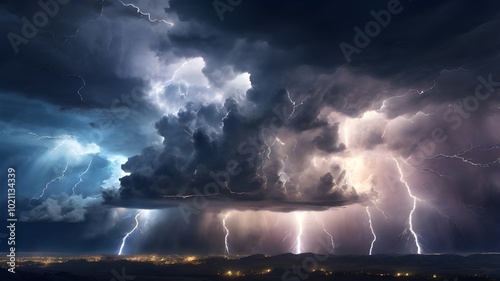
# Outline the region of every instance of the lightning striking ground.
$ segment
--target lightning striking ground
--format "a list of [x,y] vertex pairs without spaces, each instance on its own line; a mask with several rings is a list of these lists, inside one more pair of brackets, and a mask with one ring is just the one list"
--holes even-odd
[[370,228],[373,238],[372,242],[371,243],[369,251],[369,255],[372,255],[375,242],[376,242],[377,238],[376,234],[373,227],[372,217],[370,211],[368,205],[366,208],[366,212],[368,216],[368,220]]
[[392,157],[393,159],[396,163],[400,176],[400,181],[404,184],[407,189],[409,195],[413,200],[413,204],[412,209],[409,215],[409,229],[412,234],[414,238],[417,249],[417,254],[422,254],[422,248],[419,242],[419,237],[417,233],[415,232],[413,222],[413,216],[416,209],[417,201],[421,201],[419,199],[413,195],[410,188],[408,183],[405,181],[403,173],[399,164],[399,163],[396,158]]
[[223,226],[225,235],[224,237],[225,247],[225,254],[230,255],[230,253],[228,243],[229,230],[226,225],[226,221],[229,215],[229,213],[226,213],[222,221],[223,222]]
[[133,233],[134,233],[136,229],[138,229],[139,224],[139,220],[138,219],[141,214],[141,212],[138,212],[135,217],[135,224],[134,228],[130,231],[126,233],[126,235],[122,238],[122,242],[120,247],[119,250],[118,255],[122,255],[123,249],[126,243],[127,238]]
[[296,254],[301,254],[303,250],[302,247],[302,243],[303,227],[304,213],[302,212],[298,213],[295,214],[298,227],[298,233],[296,239],[295,255]]

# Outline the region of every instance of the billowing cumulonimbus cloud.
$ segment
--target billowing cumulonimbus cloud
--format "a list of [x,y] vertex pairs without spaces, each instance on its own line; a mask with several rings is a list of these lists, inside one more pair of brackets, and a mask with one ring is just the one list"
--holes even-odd
[[[169,206],[188,201],[183,199],[199,196],[214,197],[211,202],[213,207],[288,210],[305,208],[314,209],[359,203],[368,198],[368,194],[359,194],[352,188],[341,187],[334,184],[332,172],[326,172],[332,177],[329,189],[325,188],[325,175],[317,174],[317,187],[310,187],[304,194],[300,194],[300,186],[311,184],[299,180],[301,161],[309,155],[317,152],[330,153],[340,153],[346,148],[338,140],[338,124],[317,126],[300,132],[301,140],[290,139],[295,142],[294,147],[287,147],[285,139],[281,140],[278,132],[285,129],[283,122],[275,132],[267,126],[272,119],[277,125],[280,121],[272,112],[244,115],[235,100],[227,99],[223,107],[215,104],[205,105],[189,104],[175,115],[164,116],[155,125],[158,132],[163,138],[163,147],[147,147],[141,155],[133,156],[122,168],[130,174],[121,179],[120,199],[154,199],[154,204]],[[281,98],[275,97],[275,106],[270,108],[284,108],[291,113],[293,105],[285,91],[281,91]],[[290,114],[285,121],[293,120]],[[283,180],[284,175],[292,181]],[[315,176],[309,174],[308,179]]]
[[80,195],[69,196],[63,193],[59,195],[48,199],[39,205],[28,211],[21,213],[20,220],[28,222],[31,221],[40,221],[63,222],[79,222],[85,220],[86,209],[94,205],[100,204],[99,199],[88,197],[84,198]]

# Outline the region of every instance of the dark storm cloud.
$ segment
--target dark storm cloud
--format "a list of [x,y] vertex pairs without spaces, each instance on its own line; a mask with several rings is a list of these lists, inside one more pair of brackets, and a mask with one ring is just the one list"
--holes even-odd
[[[246,94],[247,103],[235,106],[230,110],[228,105],[212,120],[213,124],[194,124],[203,117],[181,110],[178,116],[163,117],[157,124],[157,129],[164,138],[165,149],[147,148],[143,155],[132,157],[123,168],[132,174],[122,179],[122,197],[148,197],[188,195],[193,193],[179,193],[180,187],[199,187],[212,180],[207,171],[223,171],[229,160],[247,164],[242,155],[237,155],[238,146],[250,136],[257,136],[275,114],[273,108],[287,106],[286,114],[296,111],[283,128],[315,136],[307,140],[316,148],[299,145],[298,153],[307,154],[318,149],[327,153],[341,152],[345,146],[338,141],[338,126],[327,122],[320,114],[321,110],[328,107],[351,116],[358,116],[368,110],[381,108],[383,99],[404,94],[400,88],[406,88],[408,98],[415,96],[409,89],[431,89],[423,95],[416,94],[415,99],[396,107],[387,109],[387,115],[392,118],[400,115],[413,114],[433,104],[449,102],[464,95],[463,87],[452,80],[447,81],[441,69],[466,65],[483,68],[485,60],[483,55],[498,47],[499,40],[490,36],[493,27],[498,25],[495,12],[491,11],[492,2],[477,4],[463,2],[415,3],[400,2],[403,8],[402,14],[394,15],[390,24],[359,54],[353,55],[353,61],[348,67],[338,44],[343,41],[351,42],[355,35],[353,26],[363,27],[371,19],[370,10],[387,9],[387,2],[381,1],[363,5],[293,1],[265,3],[252,1],[241,4],[221,23],[211,3],[202,1],[171,1],[168,11],[177,14],[181,23],[155,46],[159,53],[173,52],[182,56],[203,56],[207,65],[203,72],[215,83],[220,83],[220,71],[231,65],[238,71],[251,73],[252,88]],[[267,145],[275,140],[269,139],[261,146],[257,163],[242,167],[243,172],[231,178],[227,188],[223,184],[221,192],[236,199],[236,192],[262,200],[272,195],[283,200],[285,191],[277,188],[279,166],[260,166],[266,156]],[[454,78],[470,85],[475,85],[471,80]],[[247,106],[254,115],[243,115]],[[431,22],[438,28],[422,28]],[[216,126],[223,125],[221,133],[217,134]],[[449,12],[446,16],[439,14],[446,8]],[[478,49],[476,41],[486,42]],[[482,13],[482,17],[464,11]],[[373,136],[371,142],[382,143]]]
[[[157,131],[164,139],[162,148],[148,147],[141,154],[130,158],[122,168],[131,174],[121,179],[120,199],[127,205],[140,206],[148,206],[147,199],[151,201],[151,206],[173,206],[192,200],[180,197],[199,196],[204,188],[215,194],[211,207],[218,208],[265,209],[283,210],[325,208],[361,202],[367,198],[354,192],[345,192],[341,189],[331,191],[332,196],[322,197],[313,189],[309,190],[308,199],[302,199],[295,194],[289,194],[278,174],[283,165],[281,161],[267,161],[272,149],[270,144],[278,142],[270,129],[271,135],[265,135],[262,130],[270,117],[242,115],[239,110],[239,105],[233,100],[228,99],[223,107],[217,107],[212,104],[207,106],[190,104],[175,115],[165,116],[155,124]],[[295,149],[305,154],[319,150],[330,153],[342,151],[344,147],[338,140],[338,124],[319,130],[319,135],[309,141],[311,145]],[[107,198],[110,203],[119,205],[124,203],[116,202],[117,198]],[[293,182],[288,185],[293,191]],[[327,195],[327,191],[320,194]],[[281,104],[282,99],[276,103]]]
[[[133,57],[136,51],[132,48],[124,49],[122,44],[147,38],[153,34],[135,32],[135,39],[125,36],[135,29],[131,25],[123,26],[124,21],[113,21],[117,18],[121,18],[124,9],[129,10],[119,4],[105,1],[70,1],[64,5],[60,5],[57,13],[49,19],[47,25],[40,27],[34,26],[38,32],[25,44],[19,44],[17,55],[6,35],[0,43],[1,57],[3,65],[0,81],[2,91],[15,93],[65,106],[89,108],[110,108],[113,101],[123,94],[129,94],[135,86],[144,86],[144,81],[130,74],[130,67],[115,68],[117,64],[126,60],[128,56]],[[29,1],[20,6],[13,0],[1,4],[2,22],[0,33],[5,34],[14,33],[20,36],[25,36],[23,32],[29,30],[21,19],[26,18],[33,25],[33,15],[44,10],[34,1]],[[147,24],[138,20],[139,25]]]
[[345,144],[338,144],[339,140],[338,131],[338,124],[334,124],[333,126],[329,127],[325,127],[321,129],[321,134],[314,138],[314,143],[318,149],[322,150],[328,153],[332,153],[341,151],[345,149]]
[[[265,81],[267,86],[279,87],[285,73],[304,65],[312,65],[321,71],[330,71],[346,62],[338,46],[343,41],[353,44],[355,26],[362,28],[373,19],[369,12],[387,9],[387,1],[325,3],[321,1],[276,1],[265,3],[258,1],[244,2],[232,12],[227,14],[224,22],[220,22],[211,2],[193,1],[171,1],[169,11],[175,11],[181,21],[196,22],[203,24],[203,28],[196,24],[191,24],[188,32],[172,32],[170,38],[175,45],[185,47],[188,53],[201,53],[207,61],[207,69],[218,69],[220,65],[234,64],[239,69],[252,73],[252,80],[254,88]],[[380,32],[359,55],[354,55],[351,70],[358,73],[366,73],[377,78],[385,79],[404,87],[421,87],[429,83],[445,68],[455,68],[466,65],[472,68],[481,66],[496,56],[499,40],[494,34],[499,24],[494,0],[479,3],[447,1],[418,1],[414,2],[400,1],[403,10],[401,14],[393,15],[390,24]],[[250,71],[256,68],[260,71]]]
[[[435,128],[441,128],[448,138],[425,155],[428,159],[439,153],[450,154],[476,147],[461,157],[482,163],[492,163],[496,158],[492,148],[500,138],[497,128],[498,94],[493,94],[466,118],[455,112],[447,113],[450,104],[463,105],[464,98],[475,94],[479,76],[499,82],[498,53],[500,39],[496,34],[500,26],[497,1],[399,1],[403,11],[390,17],[392,21],[348,62],[339,46],[342,41],[355,46],[356,26],[363,30],[373,18],[370,12],[387,9],[389,1],[244,1],[220,20],[211,0],[171,0],[168,4],[140,3],[156,17],[175,21],[175,28],[155,22],[116,1],[70,1],[26,44],[21,44],[17,55],[6,36],[9,32],[22,33],[22,16],[30,19],[40,8],[36,2],[5,1],[1,5],[0,73],[2,142],[1,155],[10,162],[21,162],[46,151],[47,147],[20,135],[32,131],[48,135],[69,134],[86,143],[94,141],[107,152],[130,157],[122,169],[131,174],[121,178],[120,190],[106,189],[103,195],[106,204],[142,208],[162,208],[190,204],[207,183],[218,192],[209,205],[216,209],[266,209],[279,211],[316,210],[367,202],[376,197],[389,209],[396,209],[405,191],[385,197],[372,190],[362,194],[346,182],[346,172],[343,167],[321,164],[321,172],[309,172],[311,160],[315,155],[346,157],[355,152],[339,138],[339,121],[329,117],[332,111],[360,120],[364,113],[376,110],[395,122],[386,128],[377,120],[359,132],[359,149],[374,150],[381,147],[405,158],[427,149]],[[445,224],[433,212],[417,211],[424,219],[417,225],[429,248],[446,251],[488,249],[492,240],[498,235],[498,176],[495,167],[479,167],[455,158],[441,158],[414,163],[418,172],[408,176],[415,185],[415,194],[423,198],[440,198],[439,204],[448,207],[452,218],[461,222],[466,232],[459,235],[453,223]],[[178,112],[162,112],[143,98],[137,106],[127,105],[122,95],[131,93],[136,86],[144,87],[166,72],[162,66],[201,56],[205,63],[203,72],[213,87],[220,87],[240,73],[249,72],[252,86],[241,99],[229,98],[222,103],[191,100],[167,93],[161,98],[171,106],[182,105]],[[27,243],[31,251],[44,248],[86,231],[84,244],[70,248],[78,252],[84,248],[114,250],[128,224],[110,231],[114,218],[109,205],[91,205],[57,193],[25,213],[26,220],[71,221],[77,223],[60,225],[58,238]],[[194,226],[179,227],[171,241],[153,233],[148,251],[158,245],[182,251],[199,247],[208,252],[214,250],[202,243],[196,231],[203,218],[194,218]],[[176,218],[154,228],[162,233],[179,225],[180,217],[176,211]],[[53,228],[33,223],[31,227],[49,236]],[[92,190],[97,191],[102,183],[102,176],[93,180]],[[397,172],[391,170],[395,179],[391,186],[401,186]],[[437,233],[449,232],[457,235],[447,240]],[[163,145],[151,145],[159,135],[163,138]],[[153,137],[148,130],[153,123],[158,135]],[[69,173],[74,179],[84,164]],[[40,179],[47,180],[55,174],[50,172]],[[230,176],[223,174],[235,169],[240,171]],[[199,97],[211,94],[200,90]],[[102,134],[97,142],[95,132]],[[369,185],[379,185],[375,179]],[[116,101],[122,108],[117,112]]]

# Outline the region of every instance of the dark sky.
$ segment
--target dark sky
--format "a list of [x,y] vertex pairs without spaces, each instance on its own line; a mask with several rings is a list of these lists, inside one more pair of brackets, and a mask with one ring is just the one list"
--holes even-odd
[[[337,254],[424,253],[471,253],[500,251],[500,112],[499,91],[500,3],[496,1],[423,1],[413,0],[366,1],[150,0],[108,1],[44,0],[40,1],[3,1],[0,5],[0,62],[0,170],[17,169],[18,252],[133,254],[152,253],[175,254],[277,254],[287,252],[325,252]],[[0,197],[6,207],[6,191]]]

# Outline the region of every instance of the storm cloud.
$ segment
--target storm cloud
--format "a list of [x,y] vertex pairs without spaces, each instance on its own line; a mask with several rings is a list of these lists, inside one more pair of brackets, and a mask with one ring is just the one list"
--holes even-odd
[[[167,253],[220,252],[223,247],[221,218],[227,219],[235,251],[244,254],[261,252],[278,253],[292,251],[296,214],[306,213],[309,238],[331,232],[338,242],[337,253],[366,253],[372,239],[366,212],[370,212],[378,237],[374,253],[417,252],[417,240],[408,229],[410,210],[424,252],[498,252],[500,183],[498,173],[500,136],[498,132],[500,72],[498,61],[500,20],[496,1],[356,1],[352,2],[298,1],[244,1],[223,11],[211,1],[196,0],[144,1],[94,1],[56,2],[58,11],[51,14],[35,1],[20,4],[13,0],[0,4],[2,40],[0,78],[0,116],[2,168],[15,167],[18,171],[19,183],[18,202],[26,229],[42,230],[56,221],[62,230],[73,224],[86,231],[75,239],[88,246],[93,241],[92,251],[114,252],[126,232],[133,227],[135,213],[139,213],[148,242],[132,237],[129,253],[156,252]],[[48,14],[46,22],[28,39],[26,21],[37,23],[33,16],[40,10]],[[25,250],[50,250],[56,242],[32,241]],[[347,44],[358,50],[347,57],[341,46]],[[159,234],[173,228],[177,229],[168,240]],[[259,241],[254,248],[246,245],[247,238]],[[87,251],[85,246],[68,248],[75,252]],[[13,34],[27,39],[12,43]],[[247,219],[248,225],[241,223],[236,216]],[[370,26],[379,26],[378,32],[370,31]],[[61,239],[71,234],[59,231]]]

